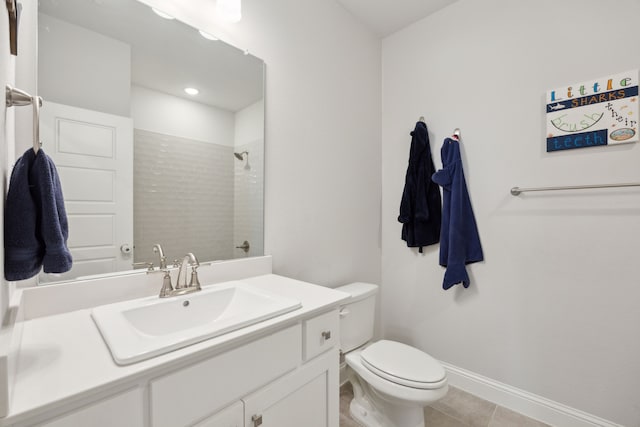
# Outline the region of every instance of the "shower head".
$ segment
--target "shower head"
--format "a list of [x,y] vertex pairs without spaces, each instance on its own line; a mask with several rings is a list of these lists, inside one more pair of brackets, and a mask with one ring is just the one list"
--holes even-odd
[[237,159],[242,161],[245,160],[245,154],[246,156],[246,163],[244,169],[246,170],[250,170],[249,159],[248,161],[249,153],[248,151],[244,151],[240,153],[238,153],[234,152],[234,155]]

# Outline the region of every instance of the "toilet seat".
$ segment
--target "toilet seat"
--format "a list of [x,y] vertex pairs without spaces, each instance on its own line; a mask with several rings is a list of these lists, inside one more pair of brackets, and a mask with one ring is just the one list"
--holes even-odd
[[[347,366],[354,371],[363,382],[367,383],[375,394],[390,396],[403,405],[411,404],[420,406],[424,406],[437,400],[444,396],[448,389],[447,378],[443,380],[438,388],[426,389],[405,386],[388,380],[377,374],[365,366],[361,357],[361,352],[365,349],[358,349],[346,354],[345,359]],[[388,401],[388,396],[384,399]]]
[[413,347],[398,342],[387,340],[381,340],[367,347],[361,352],[360,357],[363,366],[380,377],[399,385],[419,389],[428,390],[441,388],[446,382],[446,374],[442,366],[431,356]]

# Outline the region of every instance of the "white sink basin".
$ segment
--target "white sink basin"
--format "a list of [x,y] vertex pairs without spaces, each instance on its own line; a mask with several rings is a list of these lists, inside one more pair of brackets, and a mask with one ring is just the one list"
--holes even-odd
[[301,307],[299,301],[273,294],[242,282],[228,282],[223,284],[206,287],[201,291],[185,295],[166,298],[160,298],[156,296],[101,306],[92,309],[91,315],[117,364],[126,365],[153,357],[281,315]]

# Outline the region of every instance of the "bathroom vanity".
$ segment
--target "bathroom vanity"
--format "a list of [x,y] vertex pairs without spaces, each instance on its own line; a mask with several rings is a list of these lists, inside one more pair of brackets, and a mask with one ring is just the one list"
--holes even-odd
[[[116,364],[91,315],[91,309],[103,302],[113,303],[129,299],[131,293],[154,294],[160,287],[160,276],[142,274],[137,277],[114,278],[80,288],[77,283],[17,291],[14,301],[19,299],[14,327],[13,350],[7,352],[9,371],[6,379],[11,382],[7,416],[0,420],[0,426],[87,426],[174,427],[183,426],[232,427],[275,426],[338,427],[339,361],[339,306],[349,295],[331,289],[271,274],[263,274],[246,278],[238,276],[260,272],[264,268],[247,268],[243,263],[270,265],[270,258],[265,257],[250,261],[232,261],[236,268],[220,265],[209,266],[213,275],[207,279],[207,269],[203,267],[203,289],[225,285],[218,280],[223,276],[267,292],[300,301],[300,308],[264,321],[138,362],[122,365]],[[57,301],[67,299],[67,307],[52,309],[46,305],[55,292]],[[130,292],[126,297],[119,296],[118,286]],[[215,278],[216,267],[229,272]]]

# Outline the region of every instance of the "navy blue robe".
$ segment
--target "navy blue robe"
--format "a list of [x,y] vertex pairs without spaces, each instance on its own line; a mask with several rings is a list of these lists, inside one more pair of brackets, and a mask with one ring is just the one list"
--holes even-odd
[[437,243],[440,238],[441,217],[442,213],[440,190],[437,184],[431,181],[431,177],[435,171],[426,124],[420,120],[411,134],[412,138],[408,168],[406,174],[405,185],[401,202],[398,220],[403,224],[401,238],[406,241],[408,247],[419,247],[422,253],[422,247]]
[[443,284],[445,290],[461,282],[466,289],[470,285],[470,280],[466,270],[466,264],[483,261],[483,253],[475,220],[465,180],[460,152],[459,142],[451,138],[446,138],[441,149],[441,153],[443,168],[433,175],[433,181],[443,187],[443,211],[440,250],[440,265],[446,267]]

